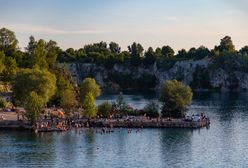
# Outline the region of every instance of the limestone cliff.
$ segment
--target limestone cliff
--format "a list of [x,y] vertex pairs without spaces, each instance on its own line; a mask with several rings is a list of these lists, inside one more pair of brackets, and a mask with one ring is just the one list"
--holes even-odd
[[[125,89],[139,88],[146,89],[159,89],[166,80],[175,79],[179,80],[188,85],[192,85],[192,83],[201,83],[198,85],[193,85],[196,87],[193,89],[219,89],[224,91],[227,90],[244,90],[248,89],[248,73],[243,72],[239,71],[228,72],[220,67],[221,68],[211,68],[212,59],[208,57],[200,60],[185,60],[176,62],[172,67],[168,69],[158,68],[157,64],[146,67],[145,66],[133,67],[122,65],[115,64],[112,69],[107,69],[103,66],[101,66],[94,64],[79,64],[81,63],[62,64],[60,65],[68,69],[74,79],[79,83],[80,83],[83,78],[88,77],[94,77],[100,86],[104,89],[112,90]],[[204,69],[208,73],[199,74],[197,79],[197,72],[200,68]],[[208,85],[204,85],[204,81],[208,83]],[[145,84],[144,88],[141,87]],[[207,88],[203,88],[207,86]]]

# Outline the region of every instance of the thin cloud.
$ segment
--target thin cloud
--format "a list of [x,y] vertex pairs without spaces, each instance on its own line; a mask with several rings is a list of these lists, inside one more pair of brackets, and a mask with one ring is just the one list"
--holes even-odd
[[89,29],[73,30],[65,30],[52,28],[39,26],[26,24],[1,24],[1,27],[5,27],[12,30],[16,32],[23,33],[31,33],[46,34],[63,35],[72,35],[89,34],[101,34],[105,32],[106,31],[100,30]]

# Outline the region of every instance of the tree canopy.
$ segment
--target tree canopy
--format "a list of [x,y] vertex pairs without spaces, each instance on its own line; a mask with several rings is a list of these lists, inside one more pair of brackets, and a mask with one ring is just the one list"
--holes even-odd
[[32,91],[32,92],[28,93],[30,94],[24,95],[26,96],[25,101],[23,105],[26,111],[25,116],[32,122],[30,123],[34,123],[38,117],[39,117],[41,112],[44,105],[44,99],[43,101],[42,97],[38,96],[37,93]]
[[3,50],[6,55],[10,55],[14,53],[12,52],[15,52],[17,48],[18,40],[17,40],[14,32],[6,28],[1,28],[0,31],[0,49],[2,52]]
[[4,52],[0,51],[0,73],[2,73],[2,71],[3,71],[5,67],[4,63],[5,59],[5,55]]
[[101,94],[101,90],[99,85],[96,83],[95,79],[91,78],[85,78],[80,85],[80,99],[83,100],[87,94],[88,93],[92,93],[92,95],[94,98],[99,96]]
[[[160,47],[155,48],[149,47],[146,51],[143,47],[142,44],[134,42],[125,49],[121,48],[119,44],[115,42],[108,43],[103,41],[85,45],[78,49],[69,48],[64,50],[59,47],[55,41],[51,40],[46,41],[42,39],[36,39],[32,36],[30,36],[28,45],[26,46],[24,51],[18,47],[18,41],[14,32],[6,28],[0,28],[0,79],[3,84],[11,84],[15,79],[18,72],[28,68],[34,68],[46,70],[53,74],[59,79],[59,72],[55,72],[59,69],[63,69],[60,63],[90,63],[101,67],[105,67],[108,71],[108,77],[107,82],[112,83],[117,83],[121,89],[142,89],[155,88],[157,85],[157,81],[158,77],[147,71],[142,72],[142,75],[132,75],[129,72],[120,72],[116,71],[116,67],[120,67],[129,68],[131,73],[133,74],[133,71],[139,71],[140,66],[150,70],[153,68],[157,68],[158,70],[165,71],[173,67],[178,61],[203,59],[207,57],[210,61],[210,65],[208,65],[208,70],[198,68],[194,68],[196,72],[193,73],[193,83],[189,84],[195,88],[204,88],[209,87],[209,80],[208,76],[215,73],[220,68],[226,71],[230,77],[228,79],[234,86],[238,85],[234,71],[248,72],[248,47],[244,46],[240,50],[236,50],[232,40],[230,36],[223,37],[213,50],[203,46],[197,47],[193,47],[188,50],[184,49],[179,50],[177,54],[168,44],[165,44]],[[91,84],[90,87],[79,91],[82,93],[81,102],[88,91],[91,90],[94,97],[98,95],[100,88],[92,87],[90,90]],[[183,75],[180,69],[179,69],[174,79],[182,80]],[[55,105],[60,105],[61,96],[58,96]],[[73,84],[74,89],[70,90],[73,92],[79,93]],[[67,80],[72,81],[68,78],[64,78]],[[59,88],[58,83],[55,87]],[[207,76],[204,78],[201,76]]]
[[101,103],[103,104],[98,105],[98,113],[101,117],[106,118],[107,118],[111,115],[112,109],[112,105],[110,103],[106,101],[106,102]]
[[235,47],[230,36],[226,36],[222,39],[221,40],[219,47],[218,47],[220,51],[224,51],[233,52],[235,51]]
[[184,116],[186,109],[187,106],[191,104],[193,94],[190,87],[188,86],[186,86],[182,83],[176,80],[167,81],[162,85],[160,93],[160,101],[161,101],[163,105],[162,109],[162,113],[163,117],[174,117],[179,118]]
[[83,101],[83,105],[82,103],[83,110],[82,112],[83,116],[88,117],[86,118],[91,118],[96,117],[97,113],[95,105],[94,97],[92,93],[90,92],[88,92],[85,96],[84,100]]
[[50,98],[54,95],[56,88],[56,79],[55,75],[46,70],[34,69],[23,69],[18,72],[13,84],[13,97],[15,102],[20,106],[26,103],[27,94],[28,95],[30,95],[32,91],[33,92],[38,96],[39,96],[43,103],[44,104],[48,102]]
[[168,58],[169,57],[173,57],[174,55],[174,50],[169,46],[163,46],[161,52],[163,56]]
[[131,54],[131,64],[135,66],[138,66],[140,64],[141,58],[143,54],[144,49],[141,44],[137,43],[134,42],[131,46],[128,46],[128,49]]

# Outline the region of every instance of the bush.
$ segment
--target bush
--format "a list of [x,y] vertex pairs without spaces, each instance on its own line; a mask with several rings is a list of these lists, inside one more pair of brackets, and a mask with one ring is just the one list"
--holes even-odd
[[114,101],[112,108],[113,106],[113,112],[121,116],[126,116],[128,114],[129,108],[128,104],[125,102],[122,92],[120,92],[120,93],[115,102]]
[[0,108],[6,108],[8,103],[7,102],[4,98],[1,98],[0,101]]
[[106,118],[107,118],[111,115],[112,109],[112,105],[108,102],[104,102],[98,106],[98,113],[101,117]]
[[127,114],[129,115],[127,116],[139,116],[143,115],[142,111],[138,110],[139,109],[134,109],[130,107],[128,110]]
[[153,118],[155,118],[159,117],[159,106],[156,102],[152,101],[150,102],[145,106],[143,110],[145,111],[143,112],[147,115],[146,116]]

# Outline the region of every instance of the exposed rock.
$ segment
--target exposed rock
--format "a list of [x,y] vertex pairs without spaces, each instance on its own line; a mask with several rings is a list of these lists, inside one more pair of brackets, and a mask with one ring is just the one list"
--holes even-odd
[[[190,85],[193,79],[193,75],[195,71],[197,66],[200,66],[208,69],[212,62],[211,58],[206,57],[206,58],[199,60],[189,60],[179,61],[174,64],[169,70],[165,70],[159,69],[156,63],[154,65],[147,67],[142,66],[136,67],[127,67],[129,66],[115,64],[112,69],[106,69],[105,67],[94,64],[77,64],[73,63],[64,65],[62,65],[69,70],[75,80],[79,83],[86,77],[94,77],[99,85],[104,89],[109,90],[119,90],[120,86],[118,85],[118,81],[116,82],[109,80],[109,74],[114,72],[126,74],[133,78],[138,78],[145,74],[154,75],[157,80],[157,84],[153,89],[159,89],[163,83],[167,80],[176,79],[181,80],[185,84]],[[223,91],[232,89],[239,90],[244,89],[248,89],[248,73],[240,72],[238,71],[231,74],[225,71],[224,69],[219,68],[209,73],[209,81],[212,88],[217,88],[223,90]],[[205,90],[207,89],[201,88],[197,88]]]

